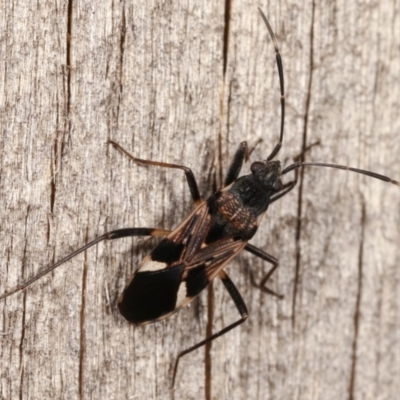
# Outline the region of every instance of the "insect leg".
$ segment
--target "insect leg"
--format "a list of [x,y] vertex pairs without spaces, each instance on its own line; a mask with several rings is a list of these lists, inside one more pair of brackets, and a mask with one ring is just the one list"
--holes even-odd
[[251,154],[256,147],[256,146],[263,140],[259,139],[252,148],[249,149],[247,143],[245,141],[240,144],[238,149],[234,156],[233,160],[228,170],[228,172],[224,182],[224,186],[227,186],[234,182],[238,177],[242,168],[243,162],[248,160]]
[[167,168],[179,169],[183,170],[186,176],[187,182],[190,190],[191,196],[195,204],[198,205],[202,202],[201,201],[197,183],[193,173],[191,169],[187,167],[182,165],[160,162],[148,160],[140,159],[133,156],[127,151],[114,141],[109,140],[109,144],[120,151],[124,154],[134,162],[139,165],[152,165]]
[[239,320],[210,336],[204,340],[189,348],[179,353],[176,359],[174,367],[172,383],[172,389],[174,384],[179,361],[181,357],[191,352],[221,336],[234,328],[242,323],[246,320],[248,316],[248,312],[247,307],[241,295],[232,281],[229,277],[224,270],[221,270],[218,275],[231,297],[235,304],[235,305],[241,316]]
[[266,274],[264,276],[261,280],[259,284],[256,283],[252,272],[251,273],[251,281],[254,286],[258,288],[262,291],[271,295],[275,296],[279,298],[283,298],[283,296],[273,291],[265,286],[266,283],[277,268],[278,268],[279,264],[278,260],[273,256],[266,253],[260,249],[248,243],[247,243],[244,249],[249,252],[258,257],[272,264],[273,266],[270,271]]
[[244,159],[248,157],[248,150],[247,141],[246,143],[245,141],[240,144],[238,149],[235,154],[231,164],[229,168],[225,179],[224,186],[228,186],[229,185],[236,180],[239,175],[240,172],[243,164]]
[[104,234],[97,238],[71,253],[56,263],[45,269],[30,279],[21,284],[14,289],[5,293],[0,296],[0,300],[5,298],[24,289],[48,273],[52,271],[67,261],[84,251],[104,240],[110,240],[127,237],[138,236],[167,236],[170,232],[169,230],[150,228],[124,228],[111,231]]

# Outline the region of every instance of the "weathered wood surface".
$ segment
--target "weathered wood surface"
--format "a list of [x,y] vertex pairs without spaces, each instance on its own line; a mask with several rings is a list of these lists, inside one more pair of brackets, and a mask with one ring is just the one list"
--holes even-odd
[[[224,66],[225,3],[209,2],[171,5],[178,2],[3,1],[0,5],[1,90],[0,199],[2,207],[0,229],[0,292],[7,290],[89,240],[110,229],[134,226],[174,227],[193,207],[183,173],[135,166],[105,143],[110,137],[139,157],[190,165],[205,196],[210,195],[214,181],[218,183],[240,141],[247,140],[251,145],[262,139],[252,155],[253,160],[265,157],[277,140],[279,128],[279,89],[272,43],[256,9],[261,5],[277,34],[284,62],[287,98],[286,134],[280,158],[287,162],[305,146],[318,140],[321,144],[305,155],[307,160],[335,162],[380,172],[400,180],[400,11],[398,2],[314,2],[231,2],[225,73]],[[308,168],[298,189],[271,207],[253,243],[279,258],[281,265],[269,285],[286,297],[280,301],[251,287],[250,270],[259,278],[270,267],[247,253],[237,258],[227,270],[249,306],[250,316],[244,325],[212,343],[212,399],[395,399],[400,389],[400,188],[344,171]],[[154,241],[125,239],[100,245],[75,258],[25,291],[0,303],[0,399],[168,399],[172,364],[178,351],[204,338],[207,321],[206,293],[195,304],[167,320],[141,328],[130,327],[117,312],[116,301],[131,273]],[[205,399],[204,349],[182,359],[174,399]],[[220,282],[215,283],[214,331],[237,319],[237,312]],[[296,241],[298,215],[301,221],[300,238]]]

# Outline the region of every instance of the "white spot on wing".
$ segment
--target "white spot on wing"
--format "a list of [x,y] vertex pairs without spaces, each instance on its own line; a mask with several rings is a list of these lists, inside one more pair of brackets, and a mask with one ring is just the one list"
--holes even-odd
[[140,267],[139,272],[154,271],[162,270],[166,268],[167,266],[167,264],[166,263],[150,260],[146,262]]
[[187,298],[187,293],[186,282],[182,282],[179,287],[177,294],[177,298],[175,307],[179,307]]

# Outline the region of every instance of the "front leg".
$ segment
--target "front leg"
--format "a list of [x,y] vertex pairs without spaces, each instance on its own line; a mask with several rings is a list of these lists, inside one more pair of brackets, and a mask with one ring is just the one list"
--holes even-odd
[[239,146],[239,147],[234,156],[231,164],[229,168],[225,179],[224,186],[228,186],[229,185],[235,181],[239,175],[244,161],[248,156],[248,151],[247,142],[243,141]]
[[193,173],[191,169],[187,167],[182,165],[160,162],[148,160],[140,159],[133,156],[121,146],[115,142],[109,139],[109,144],[120,151],[124,154],[130,159],[134,162],[139,165],[150,165],[174,169],[180,169],[184,171],[187,181],[190,190],[191,196],[195,204],[198,205],[202,202],[199,192],[197,183]]

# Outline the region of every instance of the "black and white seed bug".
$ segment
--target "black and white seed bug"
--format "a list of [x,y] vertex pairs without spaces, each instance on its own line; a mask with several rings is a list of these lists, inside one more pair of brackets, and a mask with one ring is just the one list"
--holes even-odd
[[304,166],[319,166],[346,170],[366,175],[399,186],[399,182],[373,172],[334,164],[297,162],[283,169],[279,161],[273,161],[282,146],[285,108],[283,68],[275,36],[261,11],[262,17],[274,42],[280,80],[281,94],[281,128],[279,141],[265,161],[256,161],[251,164],[251,173],[238,178],[247,152],[247,144],[243,141],[236,153],[226,176],[224,188],[218,191],[205,201],[201,200],[196,181],[190,169],[184,166],[139,159],[131,156],[115,142],[110,142],[114,147],[123,152],[138,164],[180,169],[185,173],[192,197],[197,207],[180,225],[171,232],[163,229],[143,228],[132,228],[120,229],[108,232],[72,253],[13,290],[2,295],[1,299],[21,290],[75,256],[102,241],[132,236],[166,236],[143,261],[121,296],[119,306],[122,315],[137,326],[155,322],[168,317],[187,304],[208,285],[217,275],[222,281],[231,296],[240,314],[239,320],[179,354],[174,368],[173,381],[175,377],[179,358],[227,332],[245,321],[248,315],[247,308],[240,294],[223,268],[243,249],[272,264],[272,268],[258,285],[262,290],[272,293],[265,284],[278,265],[277,259],[248,243],[256,232],[261,219],[271,204],[282,197],[295,187],[296,180],[285,183],[281,182],[284,175]]

